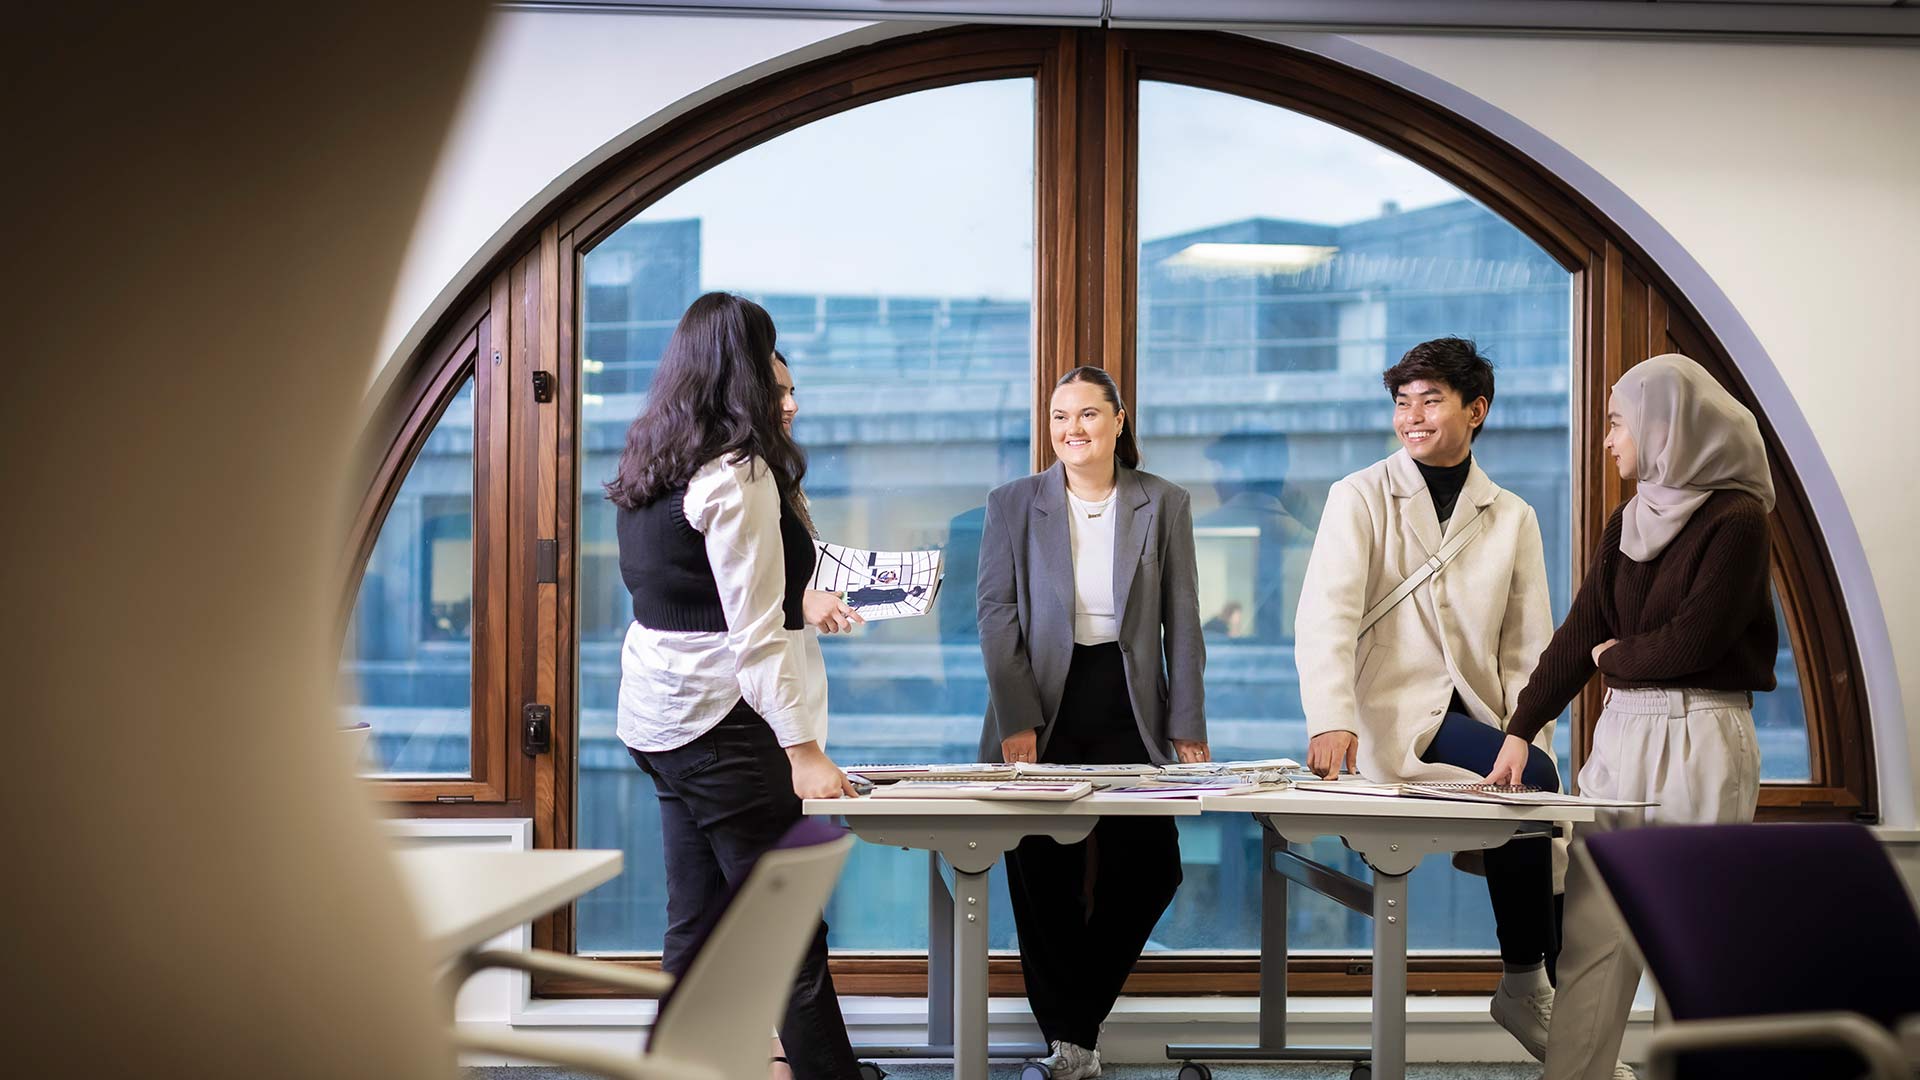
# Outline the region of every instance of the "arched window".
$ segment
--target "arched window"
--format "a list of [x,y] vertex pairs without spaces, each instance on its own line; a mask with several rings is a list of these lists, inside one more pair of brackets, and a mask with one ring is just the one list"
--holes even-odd
[[[1456,116],[1366,76],[1276,45],[1216,34],[987,29],[942,31],[864,47],[768,77],[673,120],[570,189],[491,267],[415,361],[374,436],[379,464],[351,544],[366,569],[344,655],[387,772],[421,771],[411,738],[381,722],[453,657],[460,625],[473,626],[467,751],[436,751],[447,776],[396,778],[391,789],[422,812],[530,815],[540,846],[622,846],[636,869],[659,864],[651,791],[611,734],[620,639],[630,618],[600,485],[645,394],[662,343],[692,296],[716,287],[751,295],[772,312],[801,394],[796,434],[812,455],[808,486],[823,539],[867,548],[945,547],[949,575],[936,613],[826,642],[837,760],[971,759],[985,693],[972,619],[972,546],[987,489],[1049,462],[1039,411],[1057,375],[1081,362],[1107,366],[1135,407],[1149,467],[1195,493],[1212,740],[1223,754],[1302,754],[1305,736],[1292,669],[1292,607],[1328,483],[1390,451],[1381,370],[1420,339],[1474,336],[1499,365],[1497,402],[1476,452],[1495,479],[1533,504],[1543,524],[1555,614],[1561,614],[1621,485],[1600,462],[1598,404],[1624,367],[1661,351],[1687,351],[1753,404],[1735,369],[1658,269],[1551,175]],[[1798,483],[1764,419],[1781,494],[1774,548],[1782,627],[1781,688],[1755,706],[1763,740],[1763,817],[1872,815],[1865,704],[1839,592]],[[1204,955],[1255,943],[1259,837],[1211,815],[1182,824],[1188,883],[1132,985],[1136,990],[1252,990],[1253,964]],[[831,913],[847,991],[911,992],[924,973],[923,858],[862,846]],[[1415,963],[1414,989],[1464,989],[1490,981],[1491,921],[1483,889],[1437,862],[1415,875],[1424,913],[1414,943],[1459,956]],[[660,943],[658,875],[633,873],[537,927],[541,945],[643,957]],[[1295,944],[1353,953],[1366,939],[1343,913],[1301,904],[1292,913]],[[476,493],[466,505],[443,483],[469,408]],[[1561,726],[1563,769],[1576,761],[1598,699],[1589,694]],[[1304,986],[1352,988],[1344,960],[1299,960]],[[1018,992],[1017,970],[997,963],[995,991]],[[999,945],[1012,935],[1003,906],[993,921]],[[473,372],[474,405],[454,396]]]

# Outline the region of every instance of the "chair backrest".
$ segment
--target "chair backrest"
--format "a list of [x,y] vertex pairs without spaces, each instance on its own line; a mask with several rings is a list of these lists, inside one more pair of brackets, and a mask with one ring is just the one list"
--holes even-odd
[[[1855,1011],[1886,1025],[1920,1010],[1920,924],[1905,885],[1876,837],[1865,827],[1848,824],[1751,824],[1634,829],[1590,836],[1586,847],[1678,1021],[1830,1010]],[[1773,1053],[1764,1064],[1767,1075],[1793,1068],[1802,1076],[1827,1074],[1824,1069],[1810,1071],[1815,1055]],[[1742,1072],[1751,1077],[1755,1062],[1743,1056]],[[1732,1063],[1725,1055],[1714,1056],[1722,1066]]]
[[693,947],[687,969],[661,1001],[648,1043],[648,1053],[708,1065],[724,1076],[760,1079],[767,1075],[769,1038],[782,1017],[801,960],[816,932],[822,912],[854,840],[845,829],[818,819],[802,818],[760,859]]

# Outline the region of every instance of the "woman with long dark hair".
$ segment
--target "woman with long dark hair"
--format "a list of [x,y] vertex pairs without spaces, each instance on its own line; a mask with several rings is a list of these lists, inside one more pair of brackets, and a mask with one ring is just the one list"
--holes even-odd
[[[620,566],[635,612],[623,652],[617,733],[657,788],[669,895],[663,967],[677,975],[726,894],[801,815],[801,799],[854,793],[826,752],[825,672],[805,630],[802,596],[814,565],[814,549],[800,488],[806,460],[782,421],[784,391],[776,376],[774,323],[761,307],[738,296],[709,292],[690,305],[671,338],[606,493],[615,504]],[[847,1080],[858,1073],[827,966],[827,928],[822,921],[800,968],[779,1035],[798,1080]]]
[[[1049,404],[1049,430],[1058,463],[1043,472],[1005,484],[990,493],[982,535],[978,584],[978,621],[990,689],[980,760],[1090,764],[1207,761],[1202,676],[1204,661],[1190,495],[1179,486],[1142,470],[1131,419],[1110,376],[1099,368],[1080,366],[1057,382]],[[1006,857],[1028,999],[1051,1052],[1029,1069],[1062,1080],[1099,1076],[1098,1033],[1158,919],[1170,903],[1182,876],[1175,823],[1165,817],[1104,817],[1086,841],[1064,845],[1045,837],[1028,838]]]

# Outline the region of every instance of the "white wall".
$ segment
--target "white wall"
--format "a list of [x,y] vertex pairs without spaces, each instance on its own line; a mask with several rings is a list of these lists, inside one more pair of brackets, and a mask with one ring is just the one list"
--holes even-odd
[[[474,73],[443,153],[407,254],[377,355],[385,358],[410,354],[429,325],[504,238],[533,218],[546,202],[541,193],[557,191],[660,123],[662,110],[677,112],[759,77],[768,61],[780,56],[780,68],[858,41],[863,23],[822,20],[690,18],[496,11]],[[841,38],[828,50],[817,46],[828,38]]]

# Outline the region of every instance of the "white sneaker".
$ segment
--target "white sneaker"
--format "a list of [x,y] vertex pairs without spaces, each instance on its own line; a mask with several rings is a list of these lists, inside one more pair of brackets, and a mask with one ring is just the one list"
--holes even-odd
[[1036,1062],[1046,1067],[1052,1080],[1087,1080],[1101,1075],[1101,1065],[1098,1051],[1081,1047],[1073,1043],[1056,1040],[1051,1043],[1052,1053]]
[[1637,1075],[1632,1068],[1622,1062],[1617,1062],[1613,1074],[1613,1080],[1637,1080]]
[[1554,989],[1550,986],[1532,993],[1515,993],[1508,987],[1507,980],[1502,979],[1491,999],[1490,1013],[1495,1022],[1512,1035],[1533,1058],[1544,1062],[1554,1000]]

